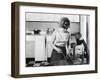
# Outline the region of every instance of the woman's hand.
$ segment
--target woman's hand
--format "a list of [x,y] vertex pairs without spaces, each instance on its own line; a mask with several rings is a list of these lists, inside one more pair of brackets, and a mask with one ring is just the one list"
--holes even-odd
[[56,47],[54,49],[59,53],[63,52],[62,51],[62,50]]
[[62,51],[61,49],[57,47],[53,44],[52,45],[53,49],[55,50],[59,53],[63,52]]
[[55,44],[58,46],[64,46],[66,44],[63,42],[59,42]]

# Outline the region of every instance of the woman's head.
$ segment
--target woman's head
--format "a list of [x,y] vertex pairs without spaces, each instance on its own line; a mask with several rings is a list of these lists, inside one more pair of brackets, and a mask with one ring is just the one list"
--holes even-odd
[[60,26],[65,29],[68,29],[70,26],[70,21],[67,17],[63,17],[60,22]]

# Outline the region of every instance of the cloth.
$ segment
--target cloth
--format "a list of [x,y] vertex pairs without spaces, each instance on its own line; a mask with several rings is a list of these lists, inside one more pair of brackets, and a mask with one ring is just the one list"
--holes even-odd
[[62,51],[62,53],[58,53],[57,51],[53,49],[51,57],[51,62],[62,60],[64,60],[64,56],[66,56],[66,48],[64,47],[59,47]]
[[[52,43],[55,45],[61,46],[65,46],[67,43],[69,39],[70,35],[68,31],[64,32],[63,32],[61,28],[61,30],[59,29],[57,30],[55,30],[52,36]],[[59,45],[59,43],[60,43],[60,44]]]

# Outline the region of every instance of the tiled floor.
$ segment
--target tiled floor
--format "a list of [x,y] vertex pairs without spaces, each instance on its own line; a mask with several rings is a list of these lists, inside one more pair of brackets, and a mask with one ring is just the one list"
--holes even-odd
[[[33,61],[29,61],[26,65],[26,67],[35,67],[46,66],[50,66],[50,63],[45,61],[44,63],[44,61],[40,62],[36,63],[38,62]],[[84,58],[83,62],[82,59],[78,58],[72,61],[74,62],[70,65],[77,65],[86,64],[86,58]],[[65,64],[68,65],[70,64]]]

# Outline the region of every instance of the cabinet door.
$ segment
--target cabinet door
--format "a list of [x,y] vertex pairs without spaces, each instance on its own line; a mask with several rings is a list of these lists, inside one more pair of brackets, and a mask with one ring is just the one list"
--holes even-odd
[[42,61],[47,60],[46,50],[45,45],[45,36],[40,35],[42,36],[38,35],[36,35],[35,38],[35,55],[34,53],[35,57],[35,61]]
[[52,53],[53,47],[52,48],[52,43],[51,39],[52,41],[52,36],[51,35],[47,35],[46,38],[46,49],[47,57],[50,58]]
[[26,35],[25,50],[26,59],[27,58],[34,58],[34,48],[35,44],[34,37],[31,35]]

